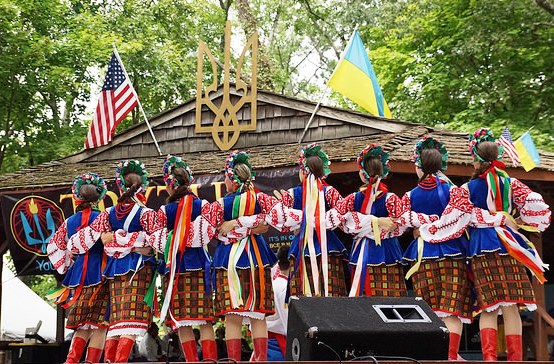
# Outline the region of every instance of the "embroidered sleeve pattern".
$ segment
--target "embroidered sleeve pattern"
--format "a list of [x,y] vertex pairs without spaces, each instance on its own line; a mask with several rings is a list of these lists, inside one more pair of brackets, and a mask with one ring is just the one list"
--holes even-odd
[[506,218],[504,215],[489,211],[475,206],[472,210],[472,215],[470,225],[477,228],[492,227],[504,226],[506,223]]
[[542,231],[546,230],[551,222],[551,211],[540,194],[532,191],[531,189],[517,179],[511,179],[511,184],[514,201],[520,213],[521,219],[526,225],[533,226]]
[[338,191],[333,187],[332,186],[328,186],[325,192],[325,197],[328,204],[333,208],[338,204],[340,204],[343,198],[342,197]]
[[433,243],[438,243],[453,239],[461,236],[471,221],[473,205],[469,199],[469,191],[462,187],[453,187],[450,192],[450,200],[439,220],[435,221],[431,223],[422,225],[419,230],[421,236],[425,241]]
[[68,251],[67,246],[67,226],[65,220],[49,241],[47,247],[47,252],[48,256],[54,267],[60,274],[66,273],[68,269],[74,262],[72,254]]
[[127,255],[132,252],[134,247],[144,247],[148,246],[148,236],[145,231],[141,231],[130,233],[122,229],[119,229],[113,233],[113,237],[112,241],[104,245],[104,248],[107,255],[116,258],[121,258]]
[[159,223],[157,219],[157,212],[149,208],[144,208],[141,210],[140,223],[144,230],[149,234],[165,226]]
[[286,206],[283,202],[278,200],[274,197],[268,195],[264,193],[258,193],[257,197],[263,214],[260,214],[261,219],[262,217],[266,223],[282,232],[286,232],[299,229],[302,218],[302,213],[300,210],[296,210]]
[[292,207],[294,203],[294,199],[293,197],[292,190],[287,190],[289,191],[283,191],[281,195],[281,202],[287,207]]
[[[224,212],[223,207],[219,200],[212,203],[208,203],[202,206],[201,216],[205,219],[205,222],[213,227],[214,229],[218,227],[223,221]],[[214,237],[212,236],[210,239]]]
[[[202,202],[202,214],[197,217],[191,224],[191,231],[188,239],[187,244],[192,247],[200,247],[206,245],[218,234],[217,230],[217,226],[212,225],[207,217],[209,216],[211,209],[215,209],[215,214],[219,214],[218,210],[216,210],[222,206],[217,201],[211,204],[204,200]],[[221,219],[223,216],[223,211],[221,208]]]
[[101,233],[111,231],[111,227],[109,223],[109,214],[105,211],[98,215],[94,221],[88,226],[80,230],[69,238],[68,243],[68,249],[74,254],[83,254],[89,250],[101,237]]
[[164,253],[167,240],[168,233],[167,224],[167,218],[164,205],[156,213],[157,229],[151,233],[148,239],[148,243],[152,248],[161,253]]
[[429,215],[412,211],[410,196],[410,192],[407,192],[401,199],[397,197],[389,200],[387,200],[387,208],[392,219],[400,226],[406,227],[404,231],[409,227],[414,228],[419,228],[421,225],[430,223],[439,219],[438,215]]
[[[337,228],[339,228],[343,231],[345,229],[344,224],[345,224],[347,219],[345,216],[349,212],[343,213],[339,212],[338,208],[334,208],[329,210],[326,213],[326,229],[329,230],[333,230]],[[347,199],[345,197],[345,199],[343,201]]]
[[333,208],[337,210],[336,212],[343,215],[350,211],[354,211],[354,207],[355,193],[350,194],[344,198],[339,199],[335,204]]

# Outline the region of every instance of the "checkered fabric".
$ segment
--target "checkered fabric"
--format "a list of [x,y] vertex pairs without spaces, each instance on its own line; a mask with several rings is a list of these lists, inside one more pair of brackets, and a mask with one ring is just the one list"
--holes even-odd
[[474,276],[474,283],[477,295],[476,312],[503,302],[517,303],[522,309],[527,304],[534,304],[536,303],[532,286],[525,267],[509,255],[501,255],[497,253],[493,253],[482,256],[476,256],[471,259]]
[[412,277],[413,286],[417,296],[422,297],[434,311],[439,311],[452,314],[463,318],[472,319],[471,297],[472,293],[468,275],[468,267],[464,259],[443,259],[441,260],[427,260],[422,262],[420,268]]
[[150,324],[152,317],[151,310],[144,301],[145,295],[153,279],[153,271],[151,266],[147,264],[136,273],[129,285],[129,280],[134,272],[132,270],[125,275],[117,276],[109,280],[110,296],[110,306],[111,310],[110,323],[130,322],[135,323],[137,322]]
[[[329,275],[328,286],[329,296],[332,297],[346,296],[346,285],[343,262],[341,256],[328,256],[328,267]],[[290,281],[290,296],[304,296],[301,286],[301,277],[300,272],[298,269]],[[315,290],[311,274],[311,264],[308,257],[305,260],[305,268],[308,273],[308,278],[310,285],[312,296],[316,296]],[[324,296],[323,281],[323,276],[320,271],[320,291],[319,296]],[[318,267],[321,267],[321,256],[317,256]]]
[[[178,274],[177,283],[173,289],[174,296],[170,305],[170,309],[174,318],[178,321],[191,320],[203,320],[214,321],[214,316],[213,301],[210,293],[206,293],[205,286],[204,271],[201,270]],[[167,289],[168,280],[164,278],[164,296]]]
[[405,283],[403,267],[401,264],[387,265],[384,264],[376,266],[368,266],[366,274],[368,278],[365,283],[365,296],[386,297],[403,297],[407,296],[407,291]]
[[[96,286],[83,287],[81,294],[68,313],[66,327],[73,330],[78,329],[88,324],[104,328],[108,326],[107,317],[105,317],[107,311],[109,298],[109,292],[107,284],[94,285]],[[89,303],[89,300],[95,295],[93,300]]]
[[[243,307],[236,309],[231,308],[231,304],[228,280],[228,271],[224,269],[216,269],[216,300],[215,304],[216,316],[222,316],[229,312],[244,311]],[[257,268],[255,274],[255,285],[254,287],[256,296],[258,299],[256,302],[254,312],[270,314],[274,313],[274,307],[271,271],[269,267],[264,268],[265,286],[265,299],[262,301],[259,300],[260,294],[260,282],[258,278],[258,273]],[[251,286],[250,281],[251,273],[250,269],[237,269],[240,281],[243,300],[246,302],[247,299],[251,290]]]

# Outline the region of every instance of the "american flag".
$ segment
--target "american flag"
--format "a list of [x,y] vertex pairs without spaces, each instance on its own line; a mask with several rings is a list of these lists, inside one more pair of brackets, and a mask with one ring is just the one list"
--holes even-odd
[[127,116],[138,103],[138,97],[129,80],[118,57],[114,51],[111,58],[103,87],[85,143],[85,149],[95,148],[107,144],[111,141],[117,125]]
[[511,160],[514,167],[516,167],[520,162],[518,154],[515,148],[514,143],[507,125],[502,132],[499,140],[500,144],[504,147],[504,153],[508,155]]

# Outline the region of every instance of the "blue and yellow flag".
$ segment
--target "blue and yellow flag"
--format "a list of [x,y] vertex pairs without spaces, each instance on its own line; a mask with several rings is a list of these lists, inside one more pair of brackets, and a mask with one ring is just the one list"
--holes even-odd
[[540,164],[540,157],[529,131],[526,131],[520,138],[514,142],[514,145],[519,157],[521,165],[523,166],[526,172],[531,170]]
[[355,30],[347,46],[343,55],[328,82],[330,87],[359,105],[374,115],[391,118],[391,113],[383,95],[372,66],[360,36],[357,30]]

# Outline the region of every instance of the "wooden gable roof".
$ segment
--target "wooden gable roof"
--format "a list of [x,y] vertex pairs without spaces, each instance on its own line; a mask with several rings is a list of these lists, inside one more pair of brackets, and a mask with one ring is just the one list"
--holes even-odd
[[[470,162],[471,158],[467,150],[468,134],[439,129],[397,120],[390,120],[344,109],[321,106],[301,143],[319,142],[333,161],[331,168],[334,173],[357,171],[355,160],[358,152],[369,143],[380,143],[391,154],[392,166],[396,172],[413,173],[413,166],[410,160],[415,142],[426,134],[444,141],[449,151],[449,174],[466,176],[471,173]],[[5,190],[65,185],[76,175],[89,171],[94,171],[109,180],[113,178],[115,165],[121,159],[138,159],[144,162],[150,175],[154,177],[160,175],[164,157],[159,157],[146,123],[141,123],[115,136],[111,144],[91,150],[85,150],[70,156],[14,173],[0,176],[0,191]],[[256,131],[242,132],[233,149],[247,150],[251,154],[252,164],[257,169],[293,166],[297,163],[298,142],[314,108],[314,103],[258,90],[258,108]],[[188,161],[196,175],[221,173],[227,152],[218,149],[209,133],[199,134],[195,132],[195,101],[194,99],[151,118],[150,123],[163,153],[180,155]],[[509,174],[528,180],[551,180],[554,175],[554,153],[541,153],[542,165],[525,175],[521,168],[511,170]],[[239,121],[249,121],[250,109],[244,108],[239,111]],[[210,97],[216,104],[222,96],[221,88]],[[212,116],[207,110],[203,110],[203,123],[209,123]],[[237,91],[232,90],[232,97],[238,97]]]

